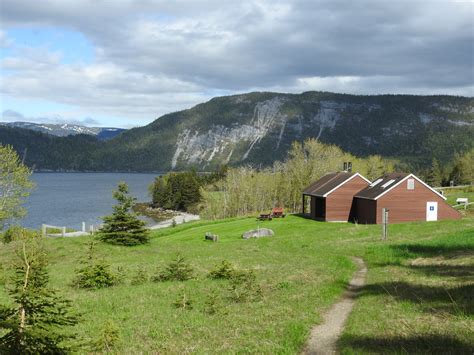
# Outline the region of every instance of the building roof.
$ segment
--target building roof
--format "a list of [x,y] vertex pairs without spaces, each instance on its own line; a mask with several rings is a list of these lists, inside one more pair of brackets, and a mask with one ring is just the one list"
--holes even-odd
[[436,194],[444,199],[447,199],[442,195],[413,174],[403,173],[389,173],[391,174],[386,174],[373,181],[369,186],[363,189],[356,194],[355,197],[360,198],[375,200],[388,192],[397,186],[410,177],[416,180]]
[[325,197],[338,188],[356,176],[359,176],[363,179],[369,183],[371,182],[358,173],[339,172],[337,173],[331,173],[324,176],[320,179],[313,183],[303,190],[303,195],[308,195],[320,197]]

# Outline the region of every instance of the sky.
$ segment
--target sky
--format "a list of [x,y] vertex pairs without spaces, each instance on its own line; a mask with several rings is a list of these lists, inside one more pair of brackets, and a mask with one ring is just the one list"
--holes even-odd
[[358,94],[440,94],[474,96],[474,0],[459,1],[451,0],[293,0],[192,1],[146,0],[2,0],[0,4],[0,121],[25,121],[47,123],[77,123],[93,126],[133,127],[147,124],[164,114],[188,108],[217,96],[256,91],[272,91],[297,93],[313,90]]

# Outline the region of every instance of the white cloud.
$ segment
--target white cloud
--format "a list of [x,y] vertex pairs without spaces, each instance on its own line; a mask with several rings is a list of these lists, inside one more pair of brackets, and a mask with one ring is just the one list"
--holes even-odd
[[[120,1],[64,0],[24,1],[4,0],[2,18],[4,29],[19,27],[44,27],[73,30],[84,34],[94,47],[96,58],[92,64],[79,63],[69,64],[62,63],[60,54],[41,48],[17,48],[12,55],[4,59],[2,65],[9,73],[4,75],[1,90],[12,97],[43,99],[78,107],[83,113],[112,115],[149,121],[164,113],[185,108],[209,98],[216,92],[245,92],[251,90],[274,90],[294,92],[306,90],[321,90],[368,94],[387,93],[450,94],[473,95],[473,2],[433,1],[383,1],[371,0],[352,2],[336,0],[310,0],[279,1],[261,0],[237,2],[207,1]],[[12,42],[1,31],[0,42]]]

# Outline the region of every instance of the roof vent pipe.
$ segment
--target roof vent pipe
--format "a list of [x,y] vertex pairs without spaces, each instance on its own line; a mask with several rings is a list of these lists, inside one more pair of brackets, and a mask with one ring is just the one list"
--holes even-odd
[[344,162],[343,165],[343,171],[346,172],[352,172],[352,162]]

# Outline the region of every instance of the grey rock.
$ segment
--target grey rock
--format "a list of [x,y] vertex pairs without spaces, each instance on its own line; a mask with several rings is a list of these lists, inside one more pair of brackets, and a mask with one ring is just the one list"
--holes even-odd
[[265,237],[274,236],[274,234],[273,230],[265,228],[261,228],[259,229],[251,230],[244,233],[243,233],[242,237],[243,239],[258,238]]

